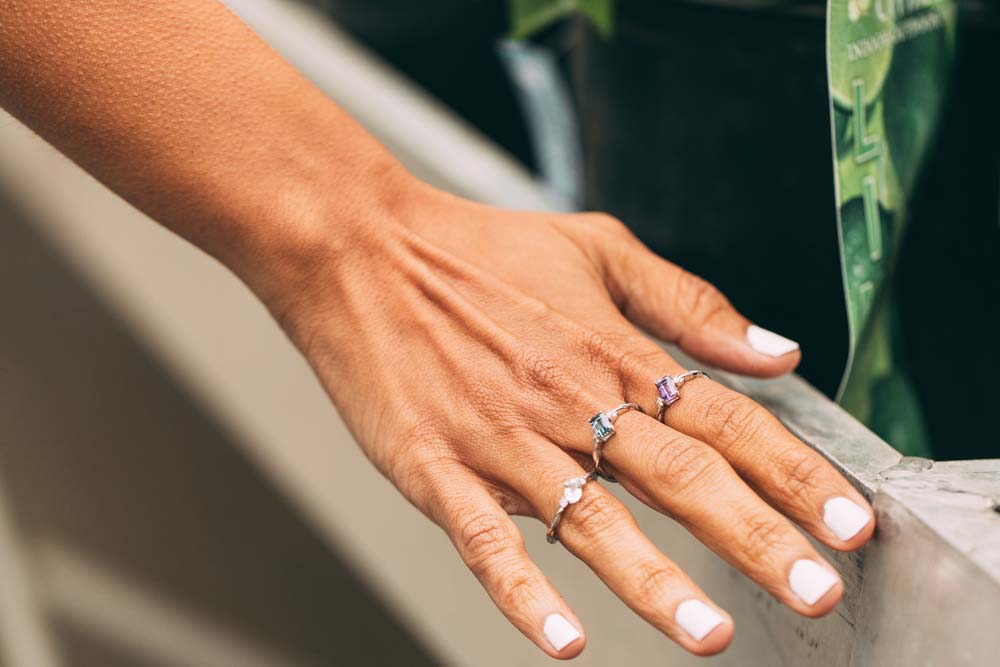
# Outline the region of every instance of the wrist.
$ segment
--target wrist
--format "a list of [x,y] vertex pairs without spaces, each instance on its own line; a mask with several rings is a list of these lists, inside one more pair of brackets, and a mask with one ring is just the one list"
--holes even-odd
[[402,226],[407,226],[421,208],[421,202],[433,197],[434,190],[417,179],[387,152],[378,147],[369,155],[355,160],[349,168],[338,167],[332,158],[311,159],[292,173],[270,175],[266,186],[255,185],[246,198],[254,212],[244,216],[230,242],[215,255],[248,285],[295,339],[296,321],[301,317],[308,318],[313,300],[329,304],[360,271],[366,271],[373,257],[380,254]]
[[[223,225],[227,238],[207,249],[242,279],[274,313],[283,313],[321,269],[333,269],[336,275],[347,274],[357,263],[350,258],[362,259],[385,234],[391,234],[394,224],[405,219],[416,206],[415,201],[427,187],[410,174],[387,152],[376,146],[368,155],[356,155],[350,165],[345,165],[335,156],[299,157],[286,169],[260,180],[246,179],[244,194],[231,223]],[[329,284],[328,289],[336,292],[337,284]]]

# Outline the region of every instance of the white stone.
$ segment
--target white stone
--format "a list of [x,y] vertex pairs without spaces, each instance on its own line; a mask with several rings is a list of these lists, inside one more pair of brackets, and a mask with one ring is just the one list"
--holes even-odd
[[560,503],[563,506],[577,502],[582,498],[583,488],[587,481],[587,477],[575,477],[564,482],[564,489]]

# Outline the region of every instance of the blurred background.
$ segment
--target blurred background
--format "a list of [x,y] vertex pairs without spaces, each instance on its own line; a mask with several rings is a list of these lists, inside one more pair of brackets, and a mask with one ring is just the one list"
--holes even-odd
[[[444,535],[401,499],[361,456],[308,369],[250,293],[216,263],[153,224],[6,115],[0,119],[0,399],[0,665],[95,665],[539,665],[550,662],[506,623],[461,564]],[[524,43],[507,43],[508,9],[502,0],[229,0],[237,13],[426,180],[465,196],[508,206],[563,209],[595,207],[620,215],[649,245],[716,282],[747,314],[823,353],[808,355],[802,372],[817,388],[832,393],[842,367],[843,314],[834,222],[822,3],[800,2],[754,11],[706,3],[620,1],[615,38],[603,39],[584,21],[559,22]],[[943,157],[928,168],[926,216],[916,216],[909,240],[914,291],[904,298],[903,316],[918,323],[933,302],[937,319],[965,326],[914,327],[912,363],[959,377],[936,350],[959,349],[973,357],[952,392],[959,418],[930,423],[955,457],[996,455],[996,442],[978,436],[997,392],[984,378],[997,365],[995,339],[998,241],[997,25],[996,14],[971,2],[959,57],[969,61],[951,99],[939,154],[959,153],[968,170],[957,173]],[[806,622],[783,610],[672,524],[628,501],[653,539],[741,623],[733,648],[709,663],[743,665],[848,664],[857,610],[850,597],[826,620]],[[696,662],[631,614],[564,550],[546,547],[539,524],[525,522],[529,549],[579,613],[592,639],[579,664],[684,664]],[[766,152],[756,150],[762,132],[776,137]],[[940,230],[964,223],[962,242]],[[931,275],[922,270],[927,256],[944,269]],[[793,645],[775,637],[786,629],[800,637]],[[786,199],[773,198],[773,178],[782,183]],[[837,306],[788,309],[788,302]],[[742,151],[755,161],[719,159]],[[768,100],[782,99],[780,119]],[[789,256],[793,266],[766,261]]]
[[[479,129],[534,173],[557,206],[607,211],[625,221],[650,248],[714,283],[748,317],[800,342],[805,353],[797,372],[830,397],[836,393],[847,359],[847,324],[836,219],[826,58],[826,0],[615,0],[610,35],[583,18],[550,24],[534,32],[527,44],[497,43],[511,29],[507,4],[531,6],[531,1],[431,0],[415,4],[402,0],[312,0],[350,33]],[[1000,396],[994,377],[1000,370],[1000,350],[993,344],[1000,290],[1000,94],[994,80],[1000,57],[1000,6],[981,0],[958,0],[957,47],[940,122],[907,211],[907,227],[894,269],[896,364],[911,378],[935,459],[993,458],[1000,450],[989,415]],[[936,94],[932,77],[920,82],[928,99]],[[897,125],[912,132],[914,121],[900,118]],[[872,427],[887,440],[892,430]]]

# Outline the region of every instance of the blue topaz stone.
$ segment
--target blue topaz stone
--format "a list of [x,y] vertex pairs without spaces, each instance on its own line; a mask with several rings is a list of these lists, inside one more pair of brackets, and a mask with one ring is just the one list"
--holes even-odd
[[588,421],[592,427],[595,442],[603,443],[608,441],[614,435],[615,431],[612,422],[605,412],[600,412]]

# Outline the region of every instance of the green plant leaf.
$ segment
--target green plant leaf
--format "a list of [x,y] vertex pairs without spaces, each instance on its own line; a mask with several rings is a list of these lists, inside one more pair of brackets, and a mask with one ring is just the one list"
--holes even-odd
[[609,37],[613,30],[613,0],[510,0],[511,39],[523,39],[551,24],[577,12],[587,17],[602,37]]

